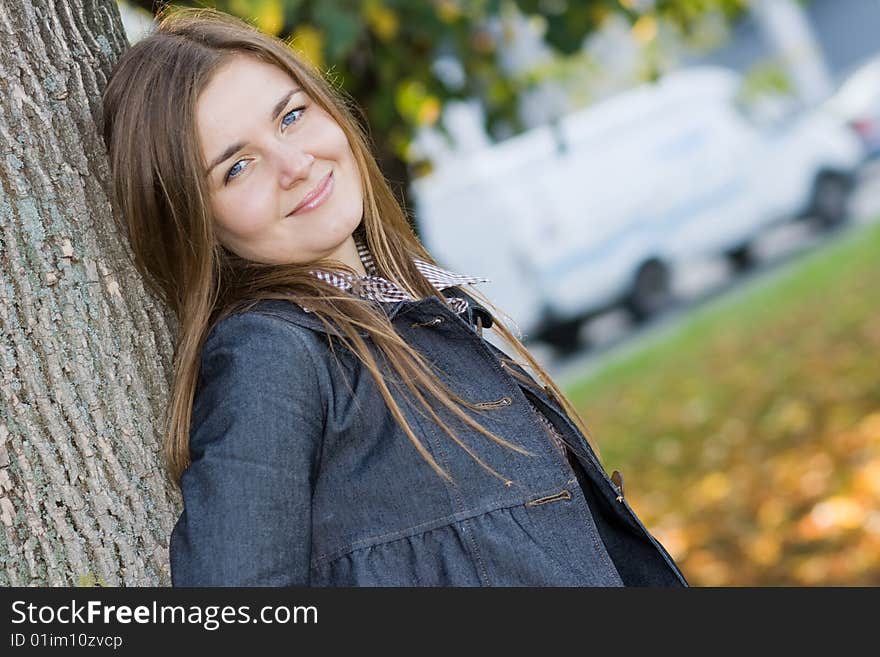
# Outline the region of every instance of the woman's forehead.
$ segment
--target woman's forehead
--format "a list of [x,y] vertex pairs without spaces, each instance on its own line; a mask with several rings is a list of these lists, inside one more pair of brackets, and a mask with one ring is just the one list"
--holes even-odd
[[285,70],[277,65],[243,53],[234,53],[226,58],[213,73],[199,96],[198,102],[209,101],[219,96],[223,99],[230,95],[244,96],[246,92],[257,95],[244,97],[256,99],[273,92],[273,87],[279,86],[300,88],[299,83]]
[[235,142],[246,138],[248,132],[270,122],[291,96],[302,92],[299,84],[288,72],[275,65],[247,55],[236,54],[229,57],[215,72],[197,98],[195,112],[198,133],[207,159],[218,148],[222,149]]

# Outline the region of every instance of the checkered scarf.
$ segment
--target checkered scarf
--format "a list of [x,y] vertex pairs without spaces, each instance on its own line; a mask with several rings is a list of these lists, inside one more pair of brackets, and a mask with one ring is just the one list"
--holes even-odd
[[[362,237],[356,234],[355,239],[357,250],[368,276],[358,276],[360,297],[379,302],[395,302],[403,300],[415,300],[410,294],[395,283],[379,275],[368,247]],[[418,259],[414,259],[414,263],[416,267],[434,287],[440,290],[457,285],[490,282],[489,279],[454,273]],[[316,277],[342,290],[352,290],[355,277],[347,272],[331,273],[319,271],[312,271]],[[464,312],[467,307],[467,300],[460,298],[450,298],[449,302],[458,314]],[[306,312],[310,312],[307,308],[303,307]]]

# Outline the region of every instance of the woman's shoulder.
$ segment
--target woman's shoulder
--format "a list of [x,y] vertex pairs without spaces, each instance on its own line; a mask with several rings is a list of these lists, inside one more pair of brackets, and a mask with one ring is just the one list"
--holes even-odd
[[293,368],[299,371],[316,369],[316,361],[325,350],[320,347],[320,336],[296,319],[303,311],[290,302],[271,300],[260,301],[246,309],[233,312],[216,321],[209,330],[202,345],[201,356],[202,365],[212,369],[220,365],[224,370],[244,368],[252,372],[259,370],[268,371]]
[[194,413],[199,416],[198,409],[209,409],[228,402],[239,414],[244,405],[268,404],[270,399],[279,399],[278,406],[290,412],[295,408],[314,407],[314,412],[321,415],[326,395],[315,391],[324,391],[329,385],[329,366],[325,359],[326,348],[322,348],[316,336],[306,329],[258,306],[230,314],[217,321],[208,333],[201,349],[198,380]]
[[[220,324],[230,321],[244,323],[264,323],[275,322],[279,327],[286,326],[288,331],[294,331],[305,339],[323,341],[325,335],[340,335],[344,332],[332,324],[327,324],[313,312],[307,310],[292,300],[284,299],[263,299],[252,303],[246,309],[237,311],[223,318],[212,330],[216,330]],[[362,336],[367,337],[368,333],[362,330],[357,330]]]
[[214,322],[207,334],[203,344],[205,349],[219,342],[242,342],[266,340],[279,340],[286,344],[292,341],[302,344],[315,341],[315,333],[327,332],[320,320],[312,316],[294,302],[282,299],[264,299],[255,302],[246,307],[232,311]]

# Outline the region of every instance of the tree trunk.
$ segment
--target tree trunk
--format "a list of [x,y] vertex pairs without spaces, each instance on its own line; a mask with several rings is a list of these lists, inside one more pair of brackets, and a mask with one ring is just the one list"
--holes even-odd
[[116,58],[127,46],[118,10],[113,0],[0,0],[0,106],[0,330],[0,585],[168,585],[167,542],[180,500],[165,478],[159,450],[161,422],[170,382],[173,320],[161,304],[147,293],[114,226],[109,199],[109,167],[100,134],[100,96]]

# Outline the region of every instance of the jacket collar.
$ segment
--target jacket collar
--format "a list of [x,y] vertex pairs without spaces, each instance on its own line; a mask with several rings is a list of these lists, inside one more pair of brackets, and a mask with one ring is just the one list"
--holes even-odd
[[[433,299],[441,308],[449,309],[435,296],[415,300],[400,287],[379,275],[364,236],[361,232],[355,232],[354,237],[359,256],[367,273],[367,277],[361,277],[357,291],[352,290],[352,277],[347,274],[326,274],[319,271],[313,272],[316,276],[342,290],[351,291],[362,298],[379,303],[390,319],[401,313],[423,305]],[[491,281],[485,278],[458,274],[415,258],[414,263],[425,278],[448,299],[459,299],[464,301],[456,302],[454,312],[460,315],[465,322],[475,325],[478,312],[484,327],[491,326],[491,315],[480,306],[462,289],[461,285]],[[315,331],[342,336],[342,331],[336,326],[328,327],[307,308],[291,300],[260,300],[253,308],[271,314],[280,315],[287,320]],[[368,337],[369,333],[363,330],[357,330],[361,336]]]
[[[416,301],[409,293],[393,281],[380,276],[364,236],[358,231],[353,235],[358,254],[366,272],[366,276],[354,276],[345,272],[327,272],[318,270],[311,272],[318,278],[344,291],[349,291],[362,298],[383,303],[392,303],[405,300]],[[434,288],[441,291],[451,287],[477,283],[489,283],[489,279],[457,273],[442,268],[434,264],[415,258],[413,262],[414,266]],[[468,308],[462,303],[456,302],[454,306],[457,313],[463,312]],[[302,306],[308,313],[312,309]]]
[[[313,313],[305,310],[293,301],[281,299],[264,299],[257,302],[252,309],[261,312],[278,316],[300,326],[322,333],[339,336],[344,335],[340,328],[333,326],[328,327]],[[418,300],[403,300],[391,303],[383,303],[382,307],[391,321],[396,316],[433,301],[438,307],[449,310],[437,297],[433,296]],[[467,306],[465,312],[461,313],[463,320],[470,322],[474,316],[473,309],[483,309],[477,302],[459,287],[449,287],[440,291],[447,298],[457,298],[464,299]],[[368,337],[370,333],[359,328],[357,333],[363,337]]]

